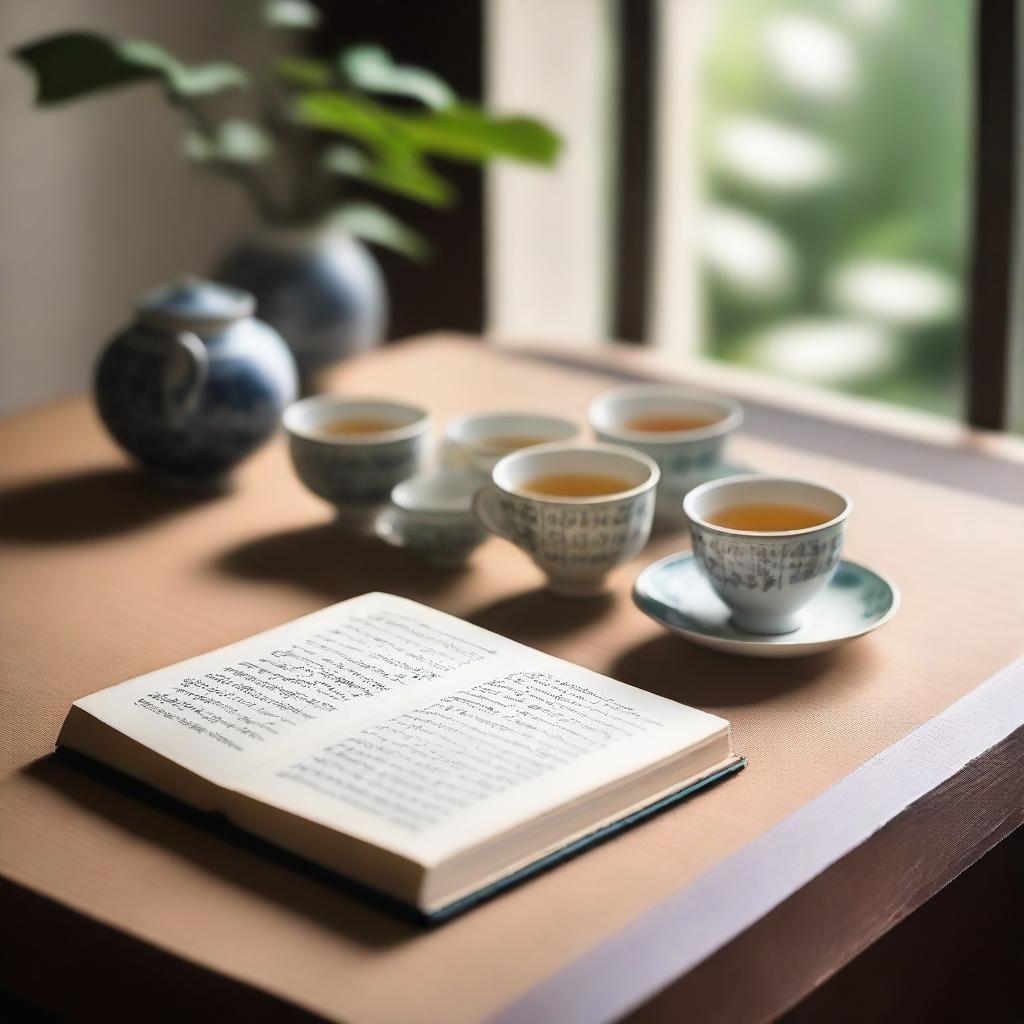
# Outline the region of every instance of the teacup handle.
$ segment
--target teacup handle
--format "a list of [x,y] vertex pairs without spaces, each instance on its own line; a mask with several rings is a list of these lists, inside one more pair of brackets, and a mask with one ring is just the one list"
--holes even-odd
[[473,497],[472,506],[474,514],[483,527],[492,533],[507,540],[512,540],[512,536],[504,525],[504,516],[500,503],[501,493],[497,487],[491,486],[485,486],[477,491]]

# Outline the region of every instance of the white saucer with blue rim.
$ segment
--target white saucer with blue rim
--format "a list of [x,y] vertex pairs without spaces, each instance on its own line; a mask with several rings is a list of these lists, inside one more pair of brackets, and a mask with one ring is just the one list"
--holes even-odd
[[746,656],[777,658],[805,656],[830,650],[880,627],[894,615],[900,605],[900,595],[896,586],[881,575],[853,561],[842,559],[827,588],[805,607],[805,624],[791,633],[776,635],[753,634],[735,628],[730,621],[730,610],[716,595],[698,567],[693,555],[687,552],[672,555],[648,566],[638,576],[633,587],[633,599],[641,611],[663,626],[695,643],[720,651]]

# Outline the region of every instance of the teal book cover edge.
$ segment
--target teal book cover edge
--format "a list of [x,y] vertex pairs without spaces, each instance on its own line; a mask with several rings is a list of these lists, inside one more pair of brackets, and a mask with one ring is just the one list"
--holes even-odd
[[718,771],[635,812],[582,837],[481,889],[430,913],[417,912],[425,924],[439,924],[461,914],[519,884],[566,861],[595,846],[606,841],[651,817],[679,803],[698,792],[731,776],[746,766],[746,758],[742,758]]
[[123,773],[68,748],[58,747],[54,756],[100,781],[208,832],[213,832],[233,845],[258,854],[320,882],[418,925],[430,927],[442,924],[500,895],[514,887],[573,858],[740,771],[748,762],[742,757],[723,768],[635,812],[598,829],[470,894],[428,913],[274,845],[235,826],[222,815],[199,811]]

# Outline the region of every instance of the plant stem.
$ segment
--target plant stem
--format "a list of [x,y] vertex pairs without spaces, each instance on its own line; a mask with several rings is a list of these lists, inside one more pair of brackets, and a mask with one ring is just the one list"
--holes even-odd
[[[224,162],[221,166],[223,172],[233,178],[245,191],[259,214],[268,223],[273,224],[282,222],[285,218],[282,211],[257,173],[249,166]],[[216,137],[216,125],[197,101],[190,99],[176,99],[175,103],[185,114],[199,133],[212,140]]]
[[259,107],[264,126],[277,141],[279,150],[286,155],[285,169],[287,173],[285,210],[287,217],[298,224],[322,216],[324,203],[320,194],[318,170],[324,146],[311,132],[299,127],[288,113],[287,106],[291,99],[264,83],[259,92]]

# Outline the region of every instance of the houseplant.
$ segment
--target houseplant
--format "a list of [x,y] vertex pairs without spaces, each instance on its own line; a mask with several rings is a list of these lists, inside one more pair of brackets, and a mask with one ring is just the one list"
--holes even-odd
[[[194,165],[229,178],[246,192],[265,229],[230,252],[214,276],[255,293],[261,318],[275,326],[290,344],[304,373],[379,341],[384,328],[386,300],[381,276],[363,241],[386,246],[419,260],[429,255],[429,244],[379,204],[343,195],[348,182],[443,209],[457,201],[455,190],[435,165],[434,160],[482,163],[498,157],[550,165],[558,154],[559,140],[549,128],[528,117],[499,117],[459,99],[439,77],[426,69],[396,64],[381,46],[349,45],[330,60],[301,55],[288,45],[256,76],[227,61],[189,66],[154,43],[75,31],[48,36],[17,48],[13,53],[37,78],[36,105],[49,106],[132,84],[158,83],[171,107],[187,122],[184,154]],[[260,5],[266,30],[293,33],[316,28],[320,11],[307,0],[271,0]]]

